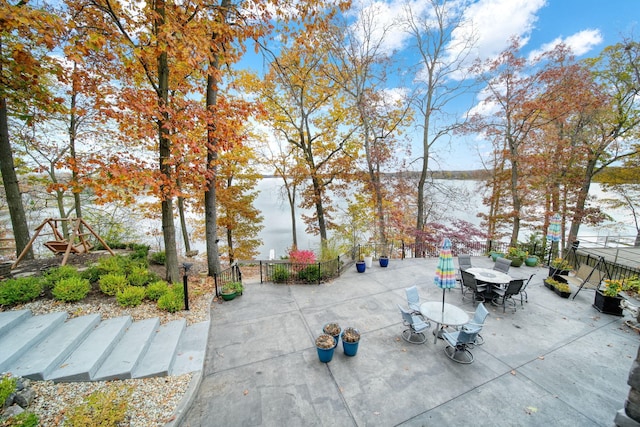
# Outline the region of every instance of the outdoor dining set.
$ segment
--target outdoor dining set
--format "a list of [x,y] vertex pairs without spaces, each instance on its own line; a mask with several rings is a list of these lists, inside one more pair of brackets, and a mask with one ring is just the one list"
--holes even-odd
[[[480,334],[489,313],[485,306],[486,302],[499,306],[506,312],[506,305],[510,303],[515,313],[517,304],[514,298],[519,296],[521,305],[527,301],[526,287],[534,276],[532,275],[527,279],[514,278],[509,275],[510,260],[498,257],[493,269],[472,267],[470,255],[459,255],[457,270],[453,264],[450,248],[445,239],[435,278],[436,285],[443,288],[443,301],[433,301],[421,302],[417,287],[413,286],[405,289],[407,300],[407,307],[398,305],[406,329],[402,333],[402,338],[409,343],[422,344],[428,340],[426,332],[434,322],[435,326],[433,331],[435,345],[439,337],[446,342],[445,352],[448,357],[458,363],[473,363],[474,357],[470,350],[474,346],[483,344],[484,340]],[[463,301],[469,297],[474,305],[477,304],[472,318],[462,309],[445,301],[445,290],[456,286],[457,283],[461,287]]]

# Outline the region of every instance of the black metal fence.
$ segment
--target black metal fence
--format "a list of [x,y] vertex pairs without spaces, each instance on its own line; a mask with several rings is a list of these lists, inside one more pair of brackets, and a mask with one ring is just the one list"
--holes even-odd
[[313,263],[292,263],[287,260],[276,260],[260,261],[260,278],[261,282],[288,283],[318,284],[325,282],[330,279],[340,276],[343,270],[354,263],[354,259],[351,255],[343,254],[331,260]]
[[242,276],[240,268],[236,262],[234,264],[218,273],[214,274],[215,292],[217,298],[219,295],[219,290],[225,285],[229,283],[236,282],[242,282]]

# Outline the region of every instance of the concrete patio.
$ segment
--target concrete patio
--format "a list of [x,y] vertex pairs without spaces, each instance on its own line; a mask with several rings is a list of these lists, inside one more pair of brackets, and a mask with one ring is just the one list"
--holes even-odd
[[[452,425],[497,426],[612,426],[616,412],[622,408],[628,393],[627,376],[638,351],[639,335],[623,324],[624,318],[599,313],[593,306],[594,290],[582,290],[575,299],[563,299],[544,287],[541,280],[547,276],[547,268],[513,267],[509,273],[516,279],[536,274],[527,289],[529,302],[515,312],[487,304],[490,313],[482,333],[485,343],[472,349],[476,361],[468,366],[456,363],[445,357],[443,340],[413,346],[400,338],[403,327],[397,304],[406,305],[404,288],[417,284],[422,300],[440,300],[443,292],[433,284],[437,258],[392,260],[386,269],[375,264],[362,275],[353,266],[338,279],[322,285],[286,285],[247,283],[244,295],[234,300],[212,305],[210,329],[203,371],[172,424],[186,426],[430,426]],[[345,357],[340,343],[330,364],[318,362],[314,341],[325,323],[333,321],[360,329],[362,336],[356,357]],[[474,304],[462,301],[459,288],[446,292],[446,301],[473,313]],[[472,258],[474,267],[493,267],[489,258]]]

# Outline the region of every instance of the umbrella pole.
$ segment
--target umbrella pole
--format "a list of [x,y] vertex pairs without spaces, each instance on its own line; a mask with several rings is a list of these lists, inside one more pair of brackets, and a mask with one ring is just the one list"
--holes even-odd
[[443,288],[443,292],[442,305],[442,312],[444,313],[445,296],[445,290],[446,292],[445,288]]

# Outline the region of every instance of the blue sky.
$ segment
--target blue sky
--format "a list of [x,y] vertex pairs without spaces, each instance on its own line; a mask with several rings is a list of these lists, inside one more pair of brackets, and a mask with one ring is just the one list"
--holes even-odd
[[[480,34],[478,51],[481,56],[490,57],[507,47],[510,36],[516,35],[527,41],[522,50],[526,55],[550,49],[561,41],[571,46],[577,58],[597,56],[605,46],[611,45],[630,37],[640,40],[640,0],[478,0],[471,6],[473,22]],[[482,167],[478,153],[491,148],[468,137],[454,139],[450,145],[444,143],[435,146],[437,165],[433,169],[462,170]]]
[[[472,24],[478,37],[473,53],[473,58],[488,59],[497,55],[507,47],[511,38],[516,36],[524,41],[522,51],[526,56],[552,49],[558,42],[569,45],[578,59],[595,56],[605,47],[629,38],[640,40],[640,0],[448,0],[448,4],[460,4],[465,6],[465,19]],[[490,146],[472,136],[453,136],[450,140],[437,142],[433,149],[434,157],[430,163],[430,170],[462,170],[482,168],[481,156],[490,153]],[[431,0],[353,0],[354,8],[375,6],[381,8],[376,14],[382,25],[388,24],[399,18],[406,3],[410,5],[415,14],[425,10]],[[389,48],[400,52],[395,61],[402,67],[401,60],[410,60],[412,53],[406,49],[412,41],[404,31],[392,31],[387,41]],[[420,156],[421,148],[420,129],[409,133],[413,152],[410,160]],[[477,101],[475,93],[462,100],[465,109]],[[459,104],[450,106],[459,114],[461,108]],[[401,92],[407,88],[391,88]],[[398,85],[393,79],[389,86]],[[266,64],[260,60],[259,69]],[[464,28],[459,32],[464,34]]]

